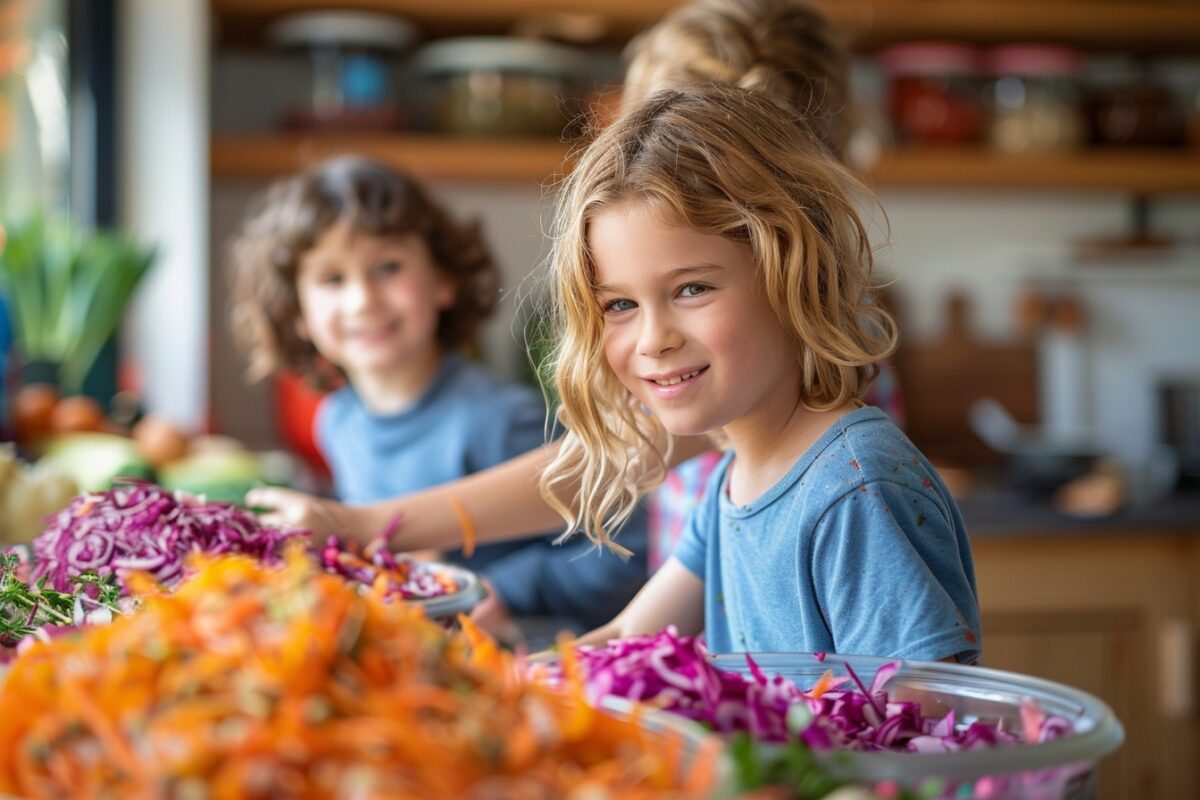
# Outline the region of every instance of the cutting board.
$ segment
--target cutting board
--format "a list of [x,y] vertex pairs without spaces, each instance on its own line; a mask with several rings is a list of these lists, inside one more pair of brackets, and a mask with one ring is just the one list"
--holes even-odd
[[1035,343],[1032,338],[1018,337],[1005,341],[979,340],[971,330],[969,302],[963,295],[953,294],[947,297],[945,308],[946,325],[942,336],[934,340],[913,342],[905,339],[903,321],[901,317],[901,344],[894,358],[905,410],[905,430],[917,446],[931,459],[948,465],[971,467],[1000,462],[1001,457],[974,434],[968,422],[968,412],[975,399],[992,396],[1019,421],[1032,424],[1038,422],[1038,367]]

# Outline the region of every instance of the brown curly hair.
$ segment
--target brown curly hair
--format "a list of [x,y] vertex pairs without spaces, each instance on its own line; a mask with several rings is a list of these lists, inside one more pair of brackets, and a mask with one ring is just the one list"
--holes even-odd
[[415,234],[425,239],[436,267],[456,283],[456,302],[440,314],[436,339],[445,350],[457,349],[472,342],[481,323],[494,311],[498,299],[499,271],[484,242],[478,223],[462,224],[453,218],[411,177],[382,163],[356,156],[341,156],[321,163],[304,172],[273,184],[258,200],[230,248],[231,282],[234,294],[231,316],[234,338],[248,360],[248,379],[257,381],[279,370],[294,370],[320,389],[331,389],[341,377],[337,369],[321,359],[313,345],[298,334],[296,323],[301,313],[297,291],[297,274],[302,257],[328,229],[344,223],[353,231],[379,237]]

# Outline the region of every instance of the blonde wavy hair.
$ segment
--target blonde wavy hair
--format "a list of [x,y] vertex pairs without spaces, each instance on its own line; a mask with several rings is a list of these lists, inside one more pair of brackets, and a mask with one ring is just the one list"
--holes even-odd
[[855,205],[855,192],[871,196],[862,183],[833,157],[803,120],[766,93],[713,84],[684,91],[665,90],[654,94],[597,135],[559,188],[550,258],[548,315],[555,331],[554,384],[561,402],[557,419],[568,429],[559,453],[540,476],[543,494],[568,522],[566,536],[580,529],[595,543],[626,553],[607,533],[628,519],[639,497],[663,480],[672,436],[626,390],[607,363],[603,351],[604,315],[595,293],[595,270],[587,239],[590,221],[603,211],[628,201],[649,203],[669,218],[702,232],[722,236],[751,247],[763,290],[781,325],[793,332],[798,348],[803,407],[816,411],[832,409],[861,397],[878,370],[874,364],[894,351],[897,335],[893,318],[874,301],[872,245]]
[[677,9],[630,42],[624,54],[628,64],[624,81],[623,104],[635,104],[651,91],[664,88],[684,88],[703,82],[714,82],[769,92],[807,118],[818,138],[841,159],[854,122],[849,111],[850,51],[836,27],[819,11],[804,0],[695,0]]

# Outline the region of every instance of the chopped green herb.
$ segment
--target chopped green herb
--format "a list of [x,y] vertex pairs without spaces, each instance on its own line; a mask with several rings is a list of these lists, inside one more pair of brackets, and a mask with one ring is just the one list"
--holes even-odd
[[0,643],[11,646],[39,628],[49,625],[72,625],[76,623],[76,602],[86,611],[106,608],[115,613],[122,613],[119,605],[120,589],[111,576],[102,577],[90,572],[73,578],[71,591],[62,592],[46,587],[44,578],[31,584],[21,578],[23,563],[15,552],[0,553]]

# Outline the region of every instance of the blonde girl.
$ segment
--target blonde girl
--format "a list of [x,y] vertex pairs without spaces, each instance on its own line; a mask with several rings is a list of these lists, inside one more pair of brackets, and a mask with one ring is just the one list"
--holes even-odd
[[574,529],[601,545],[665,471],[673,437],[719,431],[729,445],[675,554],[619,616],[584,638],[592,643],[675,625],[684,633],[704,632],[713,651],[829,651],[971,661],[979,655],[979,620],[970,548],[958,509],[932,467],[883,413],[860,403],[878,361],[895,347],[894,324],[872,298],[870,242],[854,205],[858,183],[794,113],[762,93],[714,85],[690,91],[657,92],[605,130],[586,150],[563,187],[555,225],[551,280],[558,346],[554,364],[566,440],[543,474],[541,487]]

